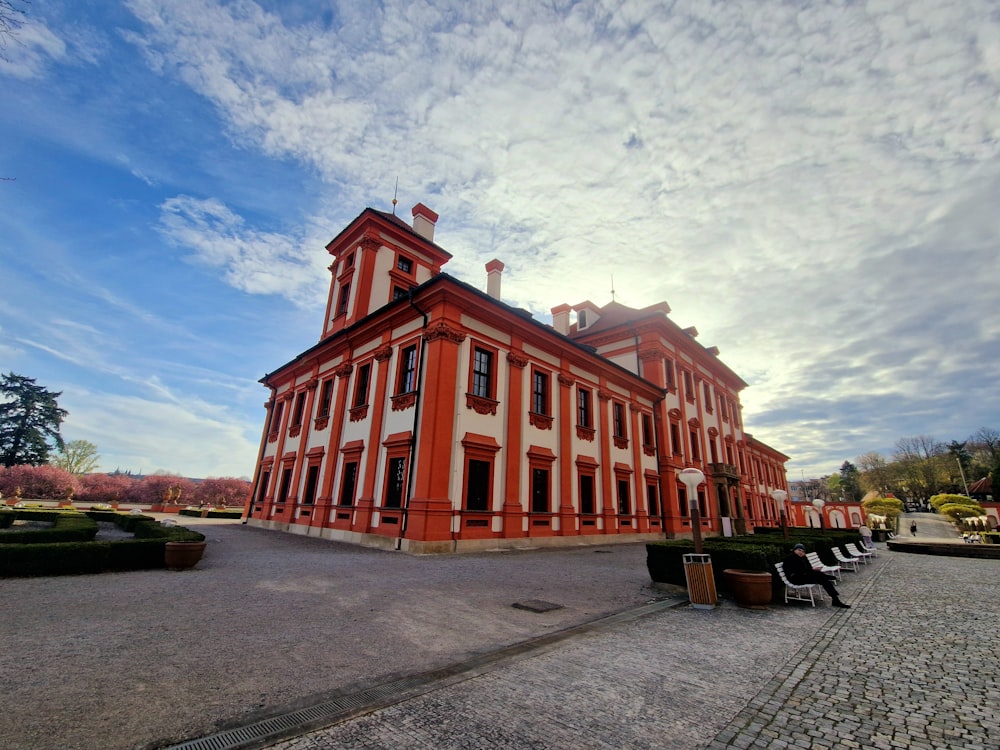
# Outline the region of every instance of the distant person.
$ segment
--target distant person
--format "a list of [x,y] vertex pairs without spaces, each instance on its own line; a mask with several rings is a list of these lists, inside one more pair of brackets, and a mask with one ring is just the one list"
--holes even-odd
[[783,563],[784,572],[791,583],[800,585],[809,584],[818,584],[822,586],[831,598],[833,606],[841,608],[851,608],[841,600],[839,594],[833,583],[834,577],[824,573],[819,569],[814,569],[806,556],[804,544],[796,544]]
[[917,532],[917,525],[915,521],[913,521],[910,526],[910,530],[911,536],[916,536]]
[[859,532],[862,538],[863,543],[866,548],[870,548],[874,547],[872,539],[873,534],[870,528],[866,524],[862,524],[859,528]]

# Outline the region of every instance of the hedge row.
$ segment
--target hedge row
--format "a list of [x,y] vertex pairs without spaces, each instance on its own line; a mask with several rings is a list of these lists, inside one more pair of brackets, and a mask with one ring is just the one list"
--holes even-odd
[[[704,540],[704,552],[710,554],[717,589],[726,590],[727,586],[723,573],[725,569],[740,569],[775,573],[774,564],[783,561],[797,543],[803,543],[809,551],[816,551],[824,563],[832,565],[837,563],[831,548],[861,541],[856,531],[797,531],[786,540],[782,536],[768,533],[734,537],[709,537]],[[695,552],[692,540],[669,540],[647,544],[647,568],[653,581],[686,587],[683,559],[683,555]],[[772,579],[775,591],[781,592],[780,578],[775,575]]]
[[29,510],[19,509],[0,511],[0,528],[11,528],[15,520],[21,520],[39,522],[49,522],[54,525],[49,528],[33,528],[22,530],[5,532],[0,539],[0,544],[19,544],[73,542],[91,542],[97,534],[98,526],[96,522],[82,513],[70,512],[61,512],[53,510]]
[[[149,516],[116,513],[111,511],[91,511],[86,514],[49,512],[55,515],[82,516],[93,525],[96,534],[98,521],[110,521],[134,535],[134,539],[114,541],[81,541],[6,543],[7,538],[13,534],[5,534],[0,537],[0,577],[44,575],[60,575],[163,568],[165,545],[167,541],[204,541],[204,535],[179,526],[163,526]],[[49,530],[38,530],[24,534],[42,534]],[[38,512],[18,510],[17,514]]]
[[[210,510],[205,513],[205,517],[210,518],[225,518],[238,519],[242,517],[243,513],[242,509],[226,510]],[[189,509],[185,508],[178,511],[178,515],[197,517],[202,517],[203,513],[202,509]]]

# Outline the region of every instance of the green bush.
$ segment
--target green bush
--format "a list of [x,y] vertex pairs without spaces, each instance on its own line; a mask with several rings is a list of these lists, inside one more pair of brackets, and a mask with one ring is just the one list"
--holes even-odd
[[[179,526],[163,526],[149,516],[109,511],[90,511],[85,514],[71,512],[43,511],[52,516],[57,526],[68,524],[82,526],[80,519],[91,525],[96,535],[98,522],[111,522],[134,534],[135,538],[111,542],[105,541],[93,541],[94,533],[89,536],[90,541],[78,540],[51,542],[12,543],[8,540],[16,533],[6,533],[0,536],[0,576],[59,575],[93,573],[111,570],[131,570],[164,568],[164,545],[169,541],[204,541],[204,535]],[[36,520],[49,520],[38,517],[39,511],[20,511],[16,513],[31,513]],[[50,533],[54,530],[36,530],[24,534]]]
[[[0,544],[37,544],[82,541],[93,541],[99,528],[96,523],[83,514],[71,511],[65,512],[53,510],[28,510],[18,509],[11,514],[13,517],[7,525],[8,528],[15,520],[46,522],[54,523],[51,528],[31,529],[6,532],[0,540]],[[5,511],[4,516],[9,514]]]
[[[704,540],[704,551],[711,556],[714,577],[717,589],[726,590],[727,586],[723,573],[727,569],[741,569],[775,573],[774,564],[783,561],[797,543],[803,543],[809,551],[816,551],[825,564],[837,564],[831,548],[860,540],[857,532],[846,530],[797,530],[790,533],[788,541],[770,533],[731,537],[709,537]],[[647,543],[647,568],[653,581],[682,586],[686,586],[682,555],[695,552],[692,540],[681,539]],[[777,575],[772,575],[773,588],[780,592],[782,583]]]
[[207,518],[221,518],[240,519],[243,514],[243,509],[237,509],[231,510],[225,509],[220,509],[216,510],[208,511]]

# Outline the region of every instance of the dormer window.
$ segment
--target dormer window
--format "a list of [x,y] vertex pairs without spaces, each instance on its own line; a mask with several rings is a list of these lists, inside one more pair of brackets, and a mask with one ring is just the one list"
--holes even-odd
[[587,316],[585,310],[578,310],[577,316],[578,328],[582,330],[587,327]]
[[412,260],[401,255],[397,259],[397,269],[402,272],[408,274],[412,273],[413,264]]

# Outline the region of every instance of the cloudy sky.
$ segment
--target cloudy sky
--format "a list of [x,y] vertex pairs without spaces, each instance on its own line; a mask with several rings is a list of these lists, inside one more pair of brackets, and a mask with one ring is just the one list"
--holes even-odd
[[926,433],[946,442],[1000,424],[1000,12],[996,0],[921,0],[511,1],[50,0],[28,4],[24,25],[0,51],[0,300],[0,366],[63,392],[64,437],[97,443],[105,470],[176,471],[190,476],[251,475],[268,393],[257,380],[319,339],[329,275],[325,243],[367,206],[389,211],[397,178],[401,216],[420,200],[441,214],[435,239],[455,256],[445,270],[483,289],[489,259],[505,261],[504,298],[546,320],[555,304],[612,299],[635,308],[667,300],[679,325],[693,326],[750,385],[742,394],[747,430],[790,456],[789,478],[827,474],[868,450],[890,454],[896,439]]

